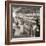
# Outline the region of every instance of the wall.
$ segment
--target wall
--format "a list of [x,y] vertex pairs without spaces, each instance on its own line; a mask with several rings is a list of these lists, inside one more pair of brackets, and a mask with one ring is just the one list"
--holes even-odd
[[[5,46],[4,44],[5,44],[5,12],[4,11],[5,11],[5,5],[4,4],[5,4],[5,0],[0,0],[0,46]],[[46,43],[34,43],[34,44],[21,44],[22,45],[18,44],[18,45],[14,45],[14,46],[46,46]],[[45,2],[46,3],[46,0],[22,0],[22,1]],[[46,22],[46,16],[45,16],[45,22]],[[18,1],[21,1],[21,0],[18,0]],[[46,31],[46,29],[45,30]],[[46,32],[45,33],[46,34]],[[45,7],[46,7],[46,6]],[[46,11],[46,10],[45,10]],[[45,28],[46,28],[46,27]],[[13,45],[12,45],[13,46]]]

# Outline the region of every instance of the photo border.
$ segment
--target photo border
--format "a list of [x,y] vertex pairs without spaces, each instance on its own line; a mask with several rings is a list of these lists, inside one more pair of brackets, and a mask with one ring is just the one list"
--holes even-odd
[[[5,1],[5,43],[6,45],[15,44],[21,44],[34,43],[41,43],[45,42],[45,3],[43,2],[32,2],[20,1]],[[9,5],[10,3],[14,3],[23,4],[32,4],[43,5],[43,40],[32,41],[28,41],[16,42],[10,42],[10,31],[9,33],[10,29],[9,30],[10,26],[9,24],[10,20],[10,16]]]

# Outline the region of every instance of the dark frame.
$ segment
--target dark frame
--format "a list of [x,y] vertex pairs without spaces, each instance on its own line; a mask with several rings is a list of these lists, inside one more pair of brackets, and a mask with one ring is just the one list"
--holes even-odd
[[[20,44],[33,43],[41,43],[45,42],[45,3],[43,2],[32,2],[20,1],[5,1],[5,43],[6,45],[15,44]],[[43,5],[43,40],[33,41],[28,41],[16,42],[10,42],[10,41],[9,37],[10,39],[9,35],[10,37],[9,33],[10,34],[9,30],[10,32],[9,27],[9,18],[10,20],[9,15],[10,17],[9,12],[10,14],[9,9],[9,5],[10,3],[14,3],[25,4],[34,4]]]

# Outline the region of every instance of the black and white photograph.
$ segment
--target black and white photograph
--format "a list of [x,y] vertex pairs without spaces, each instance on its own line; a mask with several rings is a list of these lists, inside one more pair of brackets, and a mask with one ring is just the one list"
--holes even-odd
[[22,38],[27,37],[40,37],[40,6],[27,6],[17,5],[13,5],[11,6],[12,10],[12,16],[11,17],[12,21],[11,19],[12,28],[11,26],[12,32],[12,36],[15,38],[19,38],[24,37]]

